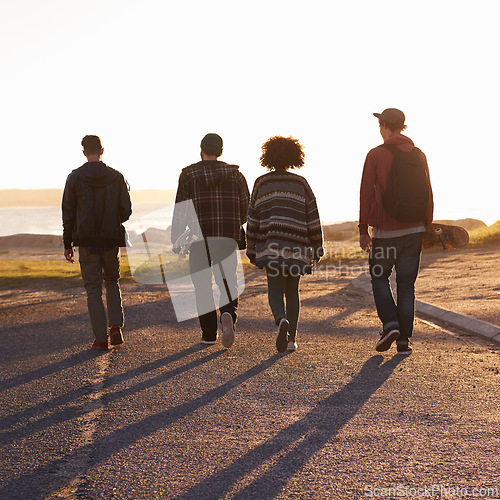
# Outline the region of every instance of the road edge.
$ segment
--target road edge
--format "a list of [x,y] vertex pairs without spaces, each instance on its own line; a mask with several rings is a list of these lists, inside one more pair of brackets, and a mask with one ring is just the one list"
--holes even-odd
[[[487,322],[453,312],[443,308],[417,300],[415,302],[415,309],[417,313],[446,323],[459,328],[473,334],[478,335],[489,340],[500,344],[500,328]],[[356,288],[371,294],[372,290],[369,278],[364,272],[350,282]]]

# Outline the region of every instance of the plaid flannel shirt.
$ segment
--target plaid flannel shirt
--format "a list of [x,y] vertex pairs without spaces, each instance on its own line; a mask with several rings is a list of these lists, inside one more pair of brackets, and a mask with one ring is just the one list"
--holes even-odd
[[183,201],[192,200],[203,237],[224,237],[233,239],[238,242],[239,246],[243,247],[245,238],[242,226],[247,220],[250,195],[247,184],[237,165],[229,165],[220,161],[208,160],[210,161],[202,161],[184,168],[180,174],[172,222],[171,239],[173,244],[193,221],[190,221]]

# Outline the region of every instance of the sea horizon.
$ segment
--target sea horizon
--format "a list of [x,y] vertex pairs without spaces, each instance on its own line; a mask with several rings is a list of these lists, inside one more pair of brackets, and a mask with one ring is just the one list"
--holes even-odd
[[[38,207],[0,207],[0,237],[22,234],[62,235],[62,223],[61,208],[57,206],[42,206]],[[156,202],[134,203],[132,217],[124,224],[128,232],[141,233],[149,228],[166,229],[171,223],[173,207],[174,203]],[[471,210],[465,217],[464,214],[436,213],[435,220],[447,220],[452,221],[466,219],[482,220],[488,227],[500,219],[484,218],[479,210]],[[322,225],[325,226],[357,221],[357,217],[346,211],[345,217],[327,217],[322,217]]]

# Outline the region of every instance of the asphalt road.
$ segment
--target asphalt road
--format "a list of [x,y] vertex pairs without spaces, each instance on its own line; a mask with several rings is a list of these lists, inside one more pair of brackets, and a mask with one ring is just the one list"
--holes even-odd
[[347,278],[326,279],[320,274],[302,281],[302,306],[297,353],[276,354],[273,328],[263,276],[253,272],[242,297],[236,341],[232,349],[202,346],[196,319],[177,324],[168,296],[160,287],[125,285],[126,344],[103,354],[88,349],[91,340],[84,291],[77,289],[61,291],[47,290],[1,295],[0,315],[1,357],[0,399],[0,499],[345,499],[382,498],[461,498],[466,492],[482,498],[500,498],[499,349],[476,337],[417,320],[413,355],[406,357],[395,355],[395,349],[379,355],[374,349],[379,327],[371,296],[351,286]]

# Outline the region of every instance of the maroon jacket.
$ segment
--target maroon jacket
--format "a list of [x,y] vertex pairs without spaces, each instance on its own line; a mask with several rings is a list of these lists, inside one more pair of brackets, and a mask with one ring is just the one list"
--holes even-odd
[[[368,235],[368,226],[375,227],[386,230],[399,230],[429,224],[433,221],[433,198],[431,185],[429,180],[430,197],[425,221],[415,223],[398,221],[385,212],[382,201],[382,194],[386,187],[394,154],[381,145],[369,151],[364,164],[360,193],[359,231],[360,235]],[[415,144],[409,138],[399,133],[394,133],[383,142],[387,144],[394,144],[404,151],[410,151]],[[428,173],[427,159],[422,151],[422,161]]]

